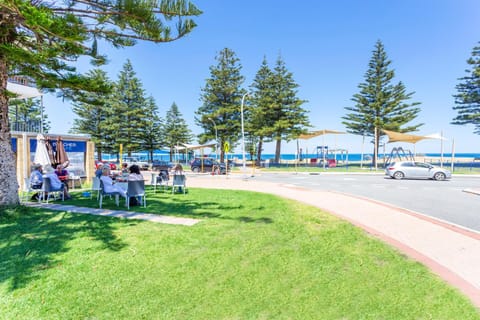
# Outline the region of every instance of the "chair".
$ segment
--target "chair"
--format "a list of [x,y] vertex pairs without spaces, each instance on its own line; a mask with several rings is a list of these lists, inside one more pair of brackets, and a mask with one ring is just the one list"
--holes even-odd
[[169,181],[169,177],[168,172],[162,171],[161,170],[158,176],[154,173],[152,173],[152,176],[151,185],[155,186],[154,187],[154,191],[156,194],[157,185],[161,186],[162,187],[164,191],[168,188]]
[[105,196],[115,196],[115,202],[118,207],[119,205],[119,195],[121,195],[117,192],[106,192],[104,186],[103,181],[100,179],[99,178],[100,183],[99,202],[99,208],[102,208],[103,198]]
[[51,183],[51,181],[49,177],[44,177],[41,192],[41,197],[40,195],[39,200],[40,202],[43,198],[47,204],[49,200],[52,195],[53,195],[55,201],[60,194],[61,197],[63,202],[64,200],[64,185],[62,184],[60,188],[54,188]]
[[101,189],[100,182],[100,178],[96,177],[93,177],[92,180],[92,185],[90,195],[91,200],[92,198],[93,192],[96,191],[97,193],[97,201],[99,198]]
[[143,180],[137,180],[133,181],[128,181],[128,189],[127,187],[126,205],[128,210],[130,207],[130,201],[129,201],[131,197],[141,197],[142,199],[141,204],[142,202],[145,209],[146,205],[145,182]]
[[71,182],[71,188],[74,189],[77,183],[77,181],[79,185],[81,189],[82,185],[81,177],[77,175],[74,174],[76,173],[69,173],[67,184],[69,182]]
[[175,191],[175,187],[184,189],[183,190],[184,195],[186,191],[186,176],[183,174],[178,174],[173,176],[172,187],[172,195]]
[[30,197],[30,193],[33,193],[41,190],[37,189],[34,189],[31,187],[30,178],[26,177],[25,179],[24,177],[24,184],[22,202],[24,203],[28,202],[28,201]]

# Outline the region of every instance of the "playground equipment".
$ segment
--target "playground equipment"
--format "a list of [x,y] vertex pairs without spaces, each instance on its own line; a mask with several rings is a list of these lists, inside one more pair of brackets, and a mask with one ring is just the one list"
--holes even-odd
[[407,149],[403,149],[402,147],[394,147],[391,151],[389,155],[387,157],[385,161],[385,165],[387,165],[393,162],[398,161],[413,161],[415,160],[414,156],[411,151]]

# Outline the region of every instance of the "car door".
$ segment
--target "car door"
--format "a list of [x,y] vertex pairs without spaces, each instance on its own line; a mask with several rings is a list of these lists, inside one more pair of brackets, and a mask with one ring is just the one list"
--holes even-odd
[[417,162],[415,162],[414,165],[413,169],[414,175],[415,178],[422,179],[430,178],[430,170],[431,166],[425,163]]

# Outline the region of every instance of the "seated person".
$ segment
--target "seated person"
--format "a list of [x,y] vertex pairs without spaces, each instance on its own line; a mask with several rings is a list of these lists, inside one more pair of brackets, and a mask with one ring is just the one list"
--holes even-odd
[[[174,170],[174,176],[177,175],[181,175],[185,176],[182,165],[179,163],[177,164],[176,165],[173,170]],[[179,192],[183,192],[183,188],[181,187],[179,187],[178,190]],[[185,178],[186,180],[186,177]]]
[[47,167],[46,169],[46,173],[44,174],[43,178],[49,178],[51,183],[52,188],[56,190],[62,190],[64,195],[64,199],[71,199],[71,197],[69,193],[67,188],[66,188],[64,183],[60,180],[58,176],[51,167]]
[[102,175],[103,163],[99,163],[97,167],[97,170],[95,172],[95,176],[100,179]]
[[122,177],[123,176],[129,176],[127,175],[131,172],[129,172],[128,163],[122,163],[121,170]]
[[102,170],[102,174],[100,178],[103,183],[105,193],[117,193],[121,195],[122,197],[126,198],[126,190],[119,186],[113,183],[113,181],[111,177],[110,176],[110,170],[109,166],[104,166]]
[[64,181],[68,180],[68,171],[64,169],[62,165],[60,164],[58,165],[57,166],[57,170],[55,170],[55,174],[59,177],[57,178],[61,180],[59,181]]
[[[40,164],[34,164],[32,167],[33,172],[32,170],[30,177],[30,187],[33,189],[42,189],[43,179],[42,165]],[[34,200],[38,200],[39,194],[35,193],[32,197],[31,199]]]
[[144,180],[144,178],[142,174],[140,173],[140,169],[138,165],[132,165],[129,170],[130,172],[129,176],[128,174],[128,179],[129,181],[133,181]]

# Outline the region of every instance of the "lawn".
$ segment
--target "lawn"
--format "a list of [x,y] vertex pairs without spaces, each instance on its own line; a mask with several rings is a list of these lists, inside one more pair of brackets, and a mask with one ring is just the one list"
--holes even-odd
[[[251,192],[197,189],[190,189],[188,194],[148,193],[148,209],[136,207],[132,210],[202,219],[200,223],[190,227],[59,212],[21,207],[0,212],[0,319],[463,319],[480,319],[478,311],[455,289],[451,288],[420,264],[409,259],[355,227],[315,208],[271,195]],[[64,203],[96,206],[96,200],[82,199],[80,193],[76,193],[74,199]],[[107,200],[105,208],[116,208],[112,200]]]

